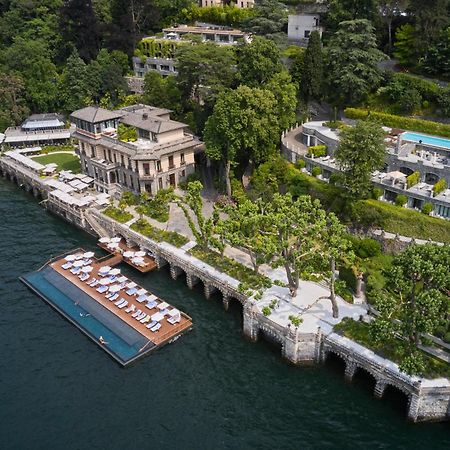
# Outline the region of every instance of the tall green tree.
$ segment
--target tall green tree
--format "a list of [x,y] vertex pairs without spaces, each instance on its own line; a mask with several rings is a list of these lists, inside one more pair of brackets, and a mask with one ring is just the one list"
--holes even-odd
[[417,62],[417,54],[415,49],[415,45],[416,33],[414,28],[412,24],[407,23],[397,29],[395,36],[394,52],[393,55],[398,61],[402,65],[409,67],[414,66]]
[[411,374],[420,374],[421,360],[417,347],[421,340],[421,333],[433,333],[436,327],[441,324],[448,323],[449,317],[448,294],[450,287],[450,247],[428,244],[411,246],[395,256],[391,267],[387,273],[389,291],[384,292],[377,300],[375,305],[380,314],[371,325],[371,334],[376,341],[388,345],[400,335],[406,340],[408,350],[405,357],[400,366],[401,369]]
[[380,13],[382,20],[386,23],[388,30],[388,53],[391,54],[393,41],[392,36],[392,29],[394,20],[404,14],[407,7],[409,3],[409,0],[379,0]]
[[237,49],[237,65],[239,76],[241,83],[251,87],[256,87],[269,81],[274,75],[282,70],[281,57],[280,51],[274,42],[262,37],[254,37],[250,44],[240,44]]
[[0,131],[4,131],[7,127],[17,125],[28,115],[29,111],[26,105],[24,97],[25,84],[21,78],[17,76],[9,75],[4,73],[0,73]]
[[339,105],[356,104],[362,101],[372,90],[378,86],[381,80],[381,74],[377,64],[386,56],[377,49],[376,40],[373,27],[368,20],[357,20],[341,22],[338,30],[330,40],[327,53],[328,71],[328,82],[330,90],[330,95]]
[[92,0],[65,0],[63,5],[59,12],[60,24],[60,32],[64,42],[73,45],[77,50],[79,55],[83,60],[88,62],[96,56],[99,50],[100,42],[100,38],[99,25],[93,7]]
[[58,83],[59,99],[62,109],[68,113],[72,112],[90,103],[91,101],[91,86],[89,82],[87,65],[85,64],[76,51],[68,58]]
[[279,124],[275,114],[277,103],[273,94],[269,91],[258,89],[252,89],[247,86],[241,86],[234,90],[225,92],[219,95],[212,114],[206,122],[204,137],[207,157],[217,161],[221,161],[224,167],[224,174],[227,195],[231,197],[231,169],[239,160],[252,161],[257,165],[263,162],[271,155],[275,153],[279,137]]
[[328,10],[325,18],[325,22],[327,26],[327,29],[336,30],[341,22],[346,21],[351,21],[360,19],[364,19],[370,21],[374,21],[378,13],[378,0],[328,0]]
[[450,26],[442,32],[437,43],[429,48],[421,65],[424,71],[431,75],[444,77],[445,78],[450,78]]
[[256,4],[253,11],[254,14],[247,19],[243,24],[245,29],[246,30],[257,35],[270,36],[286,30],[288,19],[288,11],[284,3],[277,0],[262,0]]
[[312,99],[318,99],[322,96],[323,78],[323,61],[321,39],[318,31],[313,31],[310,36],[307,48],[304,55],[302,71],[300,75],[300,91],[305,101]]
[[371,174],[376,170],[382,168],[384,162],[386,151],[384,143],[385,134],[380,125],[371,121],[358,121],[355,126],[349,127],[341,131],[339,145],[335,153],[335,157],[343,171],[343,184],[346,189],[348,194],[351,199],[358,199],[367,196],[371,189]]
[[145,75],[144,84],[143,102],[150,105],[165,108],[171,109],[177,114],[181,114],[181,92],[178,87],[176,78],[172,76],[162,77],[157,71],[150,71]]

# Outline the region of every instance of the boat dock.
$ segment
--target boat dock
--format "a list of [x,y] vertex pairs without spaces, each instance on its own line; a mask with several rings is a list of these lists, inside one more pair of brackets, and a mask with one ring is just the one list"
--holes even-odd
[[123,260],[120,255],[109,256],[99,259],[95,258],[93,252],[86,252],[82,249],[78,249],[68,254],[51,260],[37,271],[20,278],[26,285],[122,365],[126,366],[167,343],[171,342],[192,327],[192,321],[190,317],[135,283],[120,273],[120,269],[113,267]]
[[121,256],[124,262],[142,273],[147,273],[157,268],[157,265],[154,258],[144,251],[142,251],[137,247],[128,247],[124,239],[117,237],[112,238],[100,238],[97,245],[108,253]]

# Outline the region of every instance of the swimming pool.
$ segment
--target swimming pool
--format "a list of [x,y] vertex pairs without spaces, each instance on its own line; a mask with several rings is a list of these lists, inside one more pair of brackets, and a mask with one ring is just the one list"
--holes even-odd
[[441,138],[418,133],[406,132],[401,134],[402,140],[409,141],[417,143],[421,143],[435,147],[444,148],[450,150],[450,139]]

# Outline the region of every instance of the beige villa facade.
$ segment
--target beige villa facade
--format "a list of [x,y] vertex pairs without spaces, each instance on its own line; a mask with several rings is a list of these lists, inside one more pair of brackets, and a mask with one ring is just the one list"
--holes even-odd
[[188,132],[187,125],[170,119],[170,110],[163,109],[139,104],[112,111],[96,107],[88,107],[72,112],[71,119],[77,127],[72,137],[78,140],[82,171],[94,179],[94,185],[97,191],[115,195],[127,190],[137,193],[146,192],[153,196],[161,189],[175,187],[195,170],[194,153],[199,150],[201,142]]

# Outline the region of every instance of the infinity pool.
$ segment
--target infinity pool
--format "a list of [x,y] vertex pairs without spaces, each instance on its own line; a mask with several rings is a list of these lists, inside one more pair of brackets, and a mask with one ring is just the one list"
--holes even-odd
[[403,141],[409,141],[417,143],[421,143],[427,145],[448,149],[450,150],[450,140],[448,139],[436,137],[418,133],[406,132],[400,135]]

